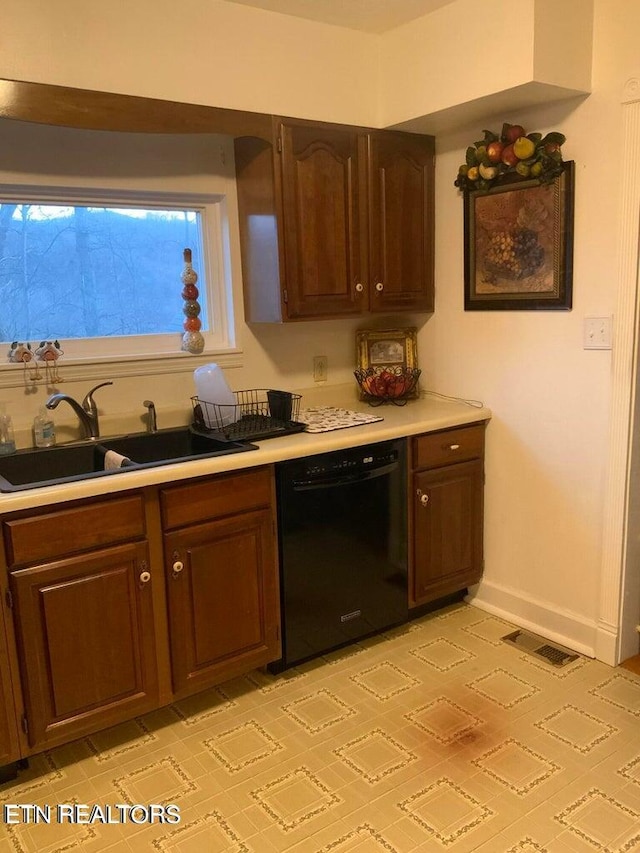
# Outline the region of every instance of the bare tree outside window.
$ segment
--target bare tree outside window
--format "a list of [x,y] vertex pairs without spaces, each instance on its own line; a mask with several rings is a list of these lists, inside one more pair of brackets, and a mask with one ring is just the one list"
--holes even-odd
[[203,329],[208,329],[204,266],[202,262],[202,217],[198,210],[156,209],[6,202],[0,204],[0,340],[5,341],[133,336],[181,333],[183,322],[181,288],[182,253],[185,246],[193,249],[194,267],[198,270]]

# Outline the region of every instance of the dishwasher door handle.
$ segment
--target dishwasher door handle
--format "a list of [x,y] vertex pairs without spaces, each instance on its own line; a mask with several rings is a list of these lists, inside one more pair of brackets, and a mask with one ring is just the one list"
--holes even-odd
[[301,491],[324,490],[329,488],[345,486],[356,484],[376,479],[388,475],[397,469],[399,463],[395,462],[390,464],[361,472],[350,474],[342,474],[332,477],[322,479],[310,480],[300,480],[292,482],[292,487],[294,491]]

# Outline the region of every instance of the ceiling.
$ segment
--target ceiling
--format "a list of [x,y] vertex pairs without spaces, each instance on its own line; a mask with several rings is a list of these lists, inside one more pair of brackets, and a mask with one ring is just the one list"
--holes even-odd
[[227,0],[227,1],[275,12],[372,33],[381,33],[425,15],[453,2],[455,0]]

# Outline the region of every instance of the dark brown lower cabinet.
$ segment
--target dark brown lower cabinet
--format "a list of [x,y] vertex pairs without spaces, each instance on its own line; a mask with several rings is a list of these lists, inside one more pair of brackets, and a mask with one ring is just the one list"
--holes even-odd
[[158,684],[151,585],[161,580],[151,576],[146,542],[125,544],[13,572],[11,578],[19,654],[22,664],[22,680],[28,741],[31,747],[49,747],[132,717],[158,706]]
[[20,748],[11,675],[11,668],[5,631],[4,614],[0,612],[0,782],[5,781],[2,777],[2,768],[20,759]]
[[1,517],[0,577],[8,586],[0,617],[0,766],[121,722],[280,658],[280,632],[278,570],[275,522],[275,488],[272,467],[264,467],[128,492],[113,498],[78,501],[37,511],[19,512]]
[[422,605],[462,590],[480,580],[483,569],[483,534],[484,424],[430,434],[413,439],[414,470],[412,480],[412,552],[410,570],[410,608]]
[[165,546],[173,689],[177,696],[188,695],[277,659],[280,653],[278,592],[271,510],[262,509],[179,530],[165,536]]

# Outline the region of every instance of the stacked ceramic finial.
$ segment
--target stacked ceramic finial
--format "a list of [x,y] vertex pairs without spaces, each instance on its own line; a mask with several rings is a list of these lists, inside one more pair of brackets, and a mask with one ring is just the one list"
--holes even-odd
[[184,267],[181,279],[183,285],[182,296],[184,300],[183,311],[186,318],[183,324],[184,331],[181,350],[195,354],[201,353],[204,348],[204,339],[200,331],[201,323],[199,316],[201,308],[197,300],[199,293],[196,283],[199,278],[192,265],[192,252],[190,248],[185,248],[183,253],[184,261]]

